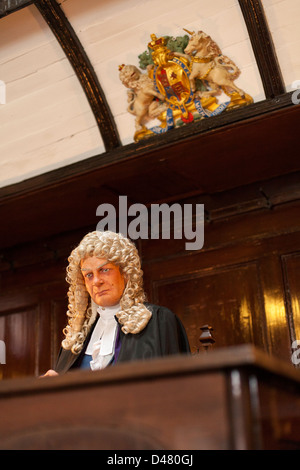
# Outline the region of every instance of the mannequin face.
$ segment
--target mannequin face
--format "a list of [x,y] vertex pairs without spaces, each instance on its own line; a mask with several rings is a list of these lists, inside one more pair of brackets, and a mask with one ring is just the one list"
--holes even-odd
[[103,307],[109,307],[118,304],[122,296],[126,284],[124,275],[120,271],[119,267],[112,263],[104,259],[93,256],[94,257],[88,257],[81,261],[81,270],[85,283],[86,288],[91,297],[96,304]]

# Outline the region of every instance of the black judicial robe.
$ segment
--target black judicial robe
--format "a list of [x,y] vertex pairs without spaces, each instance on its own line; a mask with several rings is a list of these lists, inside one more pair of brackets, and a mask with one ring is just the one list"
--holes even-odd
[[[184,328],[181,322],[177,316],[167,308],[147,303],[145,303],[148,309],[152,312],[152,316],[147,325],[139,334],[124,334],[119,324],[118,340],[119,339],[118,353],[112,363],[116,364],[129,361],[143,360],[164,357],[169,355],[182,354],[190,354],[190,348],[187,336]],[[55,369],[60,375],[71,369],[79,368],[93,330],[93,326],[90,332],[86,339],[82,350],[79,355],[75,355],[71,351],[61,348]]]

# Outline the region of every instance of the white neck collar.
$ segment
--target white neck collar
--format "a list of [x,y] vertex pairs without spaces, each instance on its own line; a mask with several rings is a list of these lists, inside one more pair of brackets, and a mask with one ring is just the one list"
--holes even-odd
[[98,306],[97,311],[101,318],[105,320],[109,320],[110,318],[114,318],[114,317],[119,310],[121,309],[120,304],[117,304],[117,305],[106,307]]

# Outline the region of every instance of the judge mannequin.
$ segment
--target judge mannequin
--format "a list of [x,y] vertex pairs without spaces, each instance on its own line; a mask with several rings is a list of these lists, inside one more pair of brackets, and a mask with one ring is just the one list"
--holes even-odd
[[125,361],[142,360],[190,352],[188,340],[183,326],[178,318],[167,308],[146,303],[143,287],[143,274],[137,249],[132,242],[120,234],[108,231],[104,232],[95,231],[87,234],[71,253],[67,270],[67,280],[70,285],[68,293],[68,313],[69,321],[64,331],[65,336],[55,369],[47,372],[44,376],[52,376],[64,373],[75,368],[96,370]]

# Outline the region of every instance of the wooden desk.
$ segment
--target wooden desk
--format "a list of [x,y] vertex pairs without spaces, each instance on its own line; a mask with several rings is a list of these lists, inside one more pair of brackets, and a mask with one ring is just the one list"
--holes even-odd
[[38,379],[33,378],[0,381],[0,449],[108,449],[112,450],[137,449],[149,450],[246,449],[300,449],[300,372],[288,364],[271,357],[249,345],[219,349],[191,357],[173,357],[155,361],[130,363],[95,372],[73,372],[59,377]]

